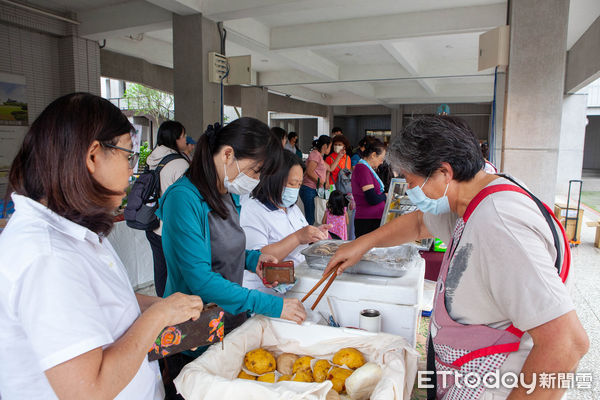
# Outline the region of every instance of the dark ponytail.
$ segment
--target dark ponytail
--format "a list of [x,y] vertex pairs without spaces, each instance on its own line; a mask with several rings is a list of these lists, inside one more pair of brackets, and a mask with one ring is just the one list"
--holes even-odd
[[268,126],[257,119],[246,117],[242,117],[222,127],[217,123],[209,126],[198,142],[196,150],[187,175],[191,182],[195,185],[210,207],[215,212],[223,219],[227,218],[229,214],[227,209],[221,198],[221,194],[218,189],[217,182],[218,177],[213,157],[223,146],[230,145],[234,151],[234,155],[237,160],[249,159],[262,164],[260,170],[261,174],[270,175],[280,169],[282,162],[283,150],[280,142],[270,131]]
[[312,142],[312,147],[320,152],[321,152],[322,147],[325,145],[329,145],[332,141],[331,137],[330,137],[326,135],[321,135],[320,137]]

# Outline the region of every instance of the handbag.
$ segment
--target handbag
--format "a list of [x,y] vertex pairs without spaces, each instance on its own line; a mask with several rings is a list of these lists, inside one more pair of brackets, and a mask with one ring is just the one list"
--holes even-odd
[[314,225],[317,226],[321,225],[321,222],[325,213],[327,206],[327,201],[329,197],[330,191],[325,189],[325,182],[321,188],[320,179],[319,179],[317,181],[317,195],[314,199],[315,213],[315,221]]

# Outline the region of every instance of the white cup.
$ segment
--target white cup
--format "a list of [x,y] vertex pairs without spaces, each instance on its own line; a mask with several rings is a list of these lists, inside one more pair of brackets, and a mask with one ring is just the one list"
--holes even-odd
[[376,332],[377,333],[381,331],[381,315],[378,310],[370,309],[365,309],[360,312],[359,319],[359,328],[372,332]]

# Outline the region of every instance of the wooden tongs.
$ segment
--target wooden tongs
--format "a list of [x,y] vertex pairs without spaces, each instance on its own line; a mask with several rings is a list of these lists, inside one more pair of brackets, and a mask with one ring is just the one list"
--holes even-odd
[[341,264],[340,263],[321,278],[309,292],[302,298],[301,302],[304,302],[329,276],[330,278],[324,288],[319,295],[314,303],[311,307],[311,310],[314,310],[318,304],[337,276],[337,271]]

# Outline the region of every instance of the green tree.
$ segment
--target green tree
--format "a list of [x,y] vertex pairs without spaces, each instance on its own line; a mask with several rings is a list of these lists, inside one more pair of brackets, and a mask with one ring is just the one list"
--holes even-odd
[[151,116],[158,125],[162,121],[169,119],[169,115],[170,111],[173,107],[174,99],[172,95],[158,90],[153,89],[137,83],[129,84],[124,95],[128,102],[128,109],[132,110],[136,110],[136,115],[143,115],[145,114]]

